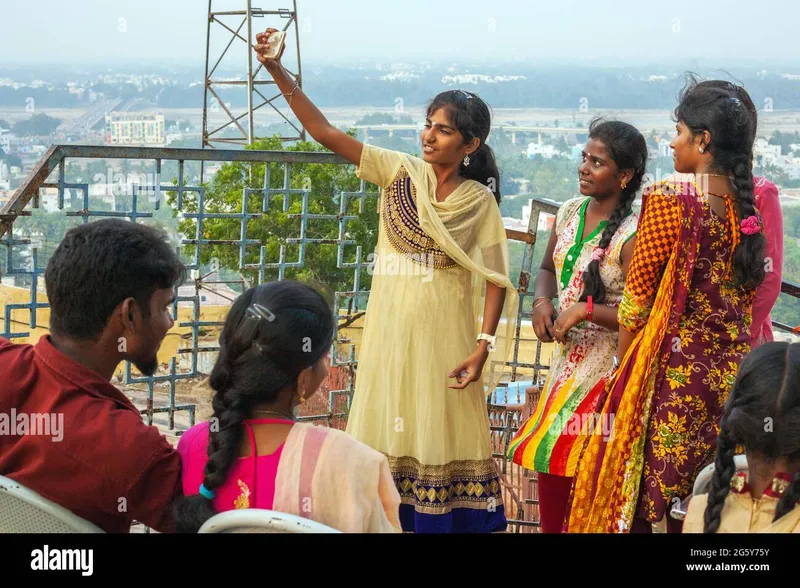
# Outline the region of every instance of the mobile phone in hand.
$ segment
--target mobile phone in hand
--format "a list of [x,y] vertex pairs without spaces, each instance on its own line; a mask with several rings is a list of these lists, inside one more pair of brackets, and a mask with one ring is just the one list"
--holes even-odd
[[279,31],[272,34],[267,40],[271,47],[265,52],[264,56],[268,58],[277,58],[280,54],[285,44],[286,32],[282,31]]

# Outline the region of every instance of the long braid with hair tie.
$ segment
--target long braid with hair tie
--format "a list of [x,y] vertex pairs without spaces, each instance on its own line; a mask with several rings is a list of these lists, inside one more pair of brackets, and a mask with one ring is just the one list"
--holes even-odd
[[765,239],[763,235],[756,231],[751,234],[742,232],[742,222],[749,223],[751,218],[756,216],[756,211],[754,198],[752,170],[750,166],[750,158],[747,154],[741,153],[729,157],[733,174],[732,182],[737,191],[735,201],[737,206],[738,220],[731,229],[738,239],[737,247],[733,251],[733,264],[738,285],[746,289],[755,289],[763,281],[765,274],[763,254]]
[[720,525],[722,511],[731,488],[731,481],[736,473],[735,456],[737,443],[729,437],[727,430],[726,415],[721,423],[719,436],[717,442],[717,449],[714,472],[704,515],[704,533],[716,533]]
[[635,190],[628,186],[622,193],[618,204],[609,217],[598,244],[593,251],[583,275],[584,289],[579,301],[584,302],[588,300],[588,296],[592,296],[595,303],[602,303],[605,298],[605,289],[599,269],[600,263],[605,256],[611,241],[629,212],[635,195]]
[[[247,402],[238,394],[234,393],[233,397],[218,402],[214,409],[214,415],[218,420],[218,426],[216,431],[212,429],[209,433],[208,458],[204,474],[204,485],[208,490],[212,490],[222,485],[228,469],[234,462],[243,433],[241,425],[248,415]],[[229,396],[231,391],[223,396]]]
[[[793,510],[800,499],[800,468],[795,473],[779,502],[776,508],[776,512],[773,521],[776,521]],[[789,344],[786,349],[785,360],[785,368],[782,377],[782,387],[778,394],[777,403],[779,407],[783,404],[788,402],[786,396],[789,389],[790,380],[793,376],[791,374],[793,344]],[[792,452],[790,450],[784,452]]]

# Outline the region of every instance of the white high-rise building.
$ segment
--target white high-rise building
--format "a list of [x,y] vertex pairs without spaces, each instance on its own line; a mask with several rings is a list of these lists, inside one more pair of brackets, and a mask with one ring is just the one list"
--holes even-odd
[[165,126],[165,120],[163,115],[136,113],[107,113],[105,117],[106,127],[106,145],[164,146],[166,141]]

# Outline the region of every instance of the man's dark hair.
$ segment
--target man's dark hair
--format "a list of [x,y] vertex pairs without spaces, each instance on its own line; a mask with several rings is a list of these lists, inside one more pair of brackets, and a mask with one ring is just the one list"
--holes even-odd
[[186,268],[168,242],[166,233],[161,229],[118,219],[105,219],[75,227],[69,230],[49,261],[45,274],[46,289],[51,309],[50,326],[52,332],[78,339],[94,339],[102,333],[114,309],[127,297],[135,298],[145,317],[149,318],[151,296],[156,290],[178,286],[184,281]]

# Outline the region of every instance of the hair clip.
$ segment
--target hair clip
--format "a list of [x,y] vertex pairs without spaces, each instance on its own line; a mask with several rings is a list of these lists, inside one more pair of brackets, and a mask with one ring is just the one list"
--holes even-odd
[[253,303],[246,311],[246,314],[251,317],[259,320],[263,318],[270,322],[274,321],[275,316],[270,310],[263,306],[257,303]]
[[473,97],[473,96],[469,94],[469,93],[463,90],[459,90],[459,92],[463,93],[467,98],[467,99],[471,100]]

